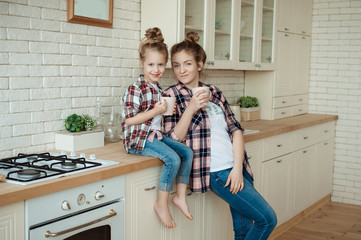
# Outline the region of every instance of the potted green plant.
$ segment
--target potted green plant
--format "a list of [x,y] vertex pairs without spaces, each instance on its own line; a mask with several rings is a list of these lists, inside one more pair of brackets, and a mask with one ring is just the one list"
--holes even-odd
[[241,121],[249,121],[256,120],[260,119],[260,109],[258,100],[256,97],[248,96],[242,96],[237,102],[239,105],[241,109]]
[[92,148],[104,146],[104,132],[102,128],[95,128],[96,124],[96,120],[92,117],[87,114],[83,115],[71,114],[65,120],[65,125],[66,130],[60,131],[55,133],[55,148],[60,150],[75,151]]

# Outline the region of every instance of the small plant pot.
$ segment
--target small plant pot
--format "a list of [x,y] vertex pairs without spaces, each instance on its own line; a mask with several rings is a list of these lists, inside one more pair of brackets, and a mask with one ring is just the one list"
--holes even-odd
[[97,129],[95,128],[90,131],[70,132],[66,130],[56,132],[55,135],[55,148],[59,150],[76,151],[104,146],[104,133],[103,129]]
[[258,120],[260,119],[260,107],[256,107],[254,108],[241,108],[241,121],[246,121],[244,122]]

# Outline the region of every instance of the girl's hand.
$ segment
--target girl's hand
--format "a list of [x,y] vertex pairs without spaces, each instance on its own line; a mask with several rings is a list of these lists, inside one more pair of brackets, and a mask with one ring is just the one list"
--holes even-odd
[[161,114],[165,112],[167,108],[167,105],[166,101],[160,101],[156,103],[155,102],[154,108],[153,108],[156,114],[156,115]]
[[206,106],[209,101],[209,96],[205,95],[206,91],[202,90],[198,92],[192,97],[188,107],[189,107],[194,111],[192,112],[197,112],[200,108],[205,109]]
[[232,192],[232,194],[236,194],[244,188],[244,181],[242,171],[236,170],[238,169],[233,168],[230,173],[229,175],[225,186],[227,187],[230,183],[231,184],[230,188],[230,192]]

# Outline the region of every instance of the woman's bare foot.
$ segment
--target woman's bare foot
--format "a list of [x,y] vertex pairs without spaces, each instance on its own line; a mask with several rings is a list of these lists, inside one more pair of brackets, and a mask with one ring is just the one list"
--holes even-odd
[[178,195],[174,196],[172,200],[173,204],[177,206],[181,211],[188,219],[193,220],[193,218],[191,214],[190,213],[186,199],[178,196],[176,196]]
[[163,206],[157,202],[154,205],[154,209],[164,226],[168,228],[172,228],[176,227],[176,225],[174,221],[171,216],[168,206]]

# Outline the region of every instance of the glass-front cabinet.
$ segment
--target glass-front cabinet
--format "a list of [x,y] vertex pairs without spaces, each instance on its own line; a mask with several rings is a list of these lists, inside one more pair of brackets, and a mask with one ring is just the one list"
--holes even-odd
[[273,58],[274,52],[273,45],[274,47],[274,0],[241,0],[240,13],[239,20],[240,18],[239,53],[238,62],[236,66],[237,69],[254,70],[274,70],[274,62]]
[[[205,50],[207,54],[207,59],[206,68],[219,69],[254,70],[274,70],[274,11],[275,0],[153,0],[151,1],[141,1],[141,33],[143,33],[147,28],[157,26],[163,31],[166,42],[170,48],[174,43],[182,41],[188,32],[192,31],[197,32],[200,38],[199,43]],[[160,8],[156,6],[168,6]]]

